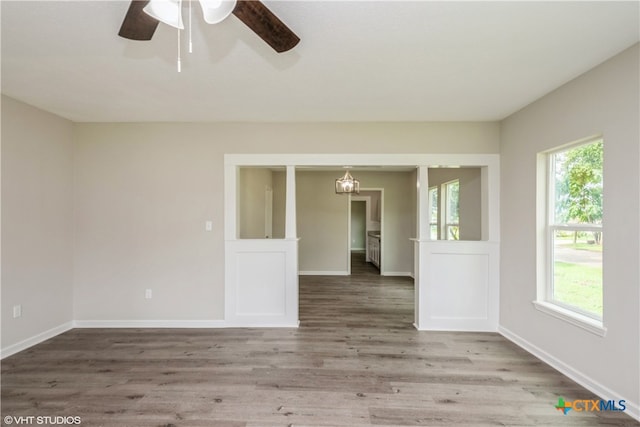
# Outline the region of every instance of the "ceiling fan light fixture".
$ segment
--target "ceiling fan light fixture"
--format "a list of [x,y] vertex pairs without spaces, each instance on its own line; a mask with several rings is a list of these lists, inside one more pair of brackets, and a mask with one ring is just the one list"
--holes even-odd
[[147,6],[142,9],[145,13],[159,21],[178,29],[184,29],[184,26],[182,18],[182,0],[150,0]]
[[237,0],[199,0],[202,10],[205,22],[209,24],[216,24],[227,18],[233,11],[236,6]]

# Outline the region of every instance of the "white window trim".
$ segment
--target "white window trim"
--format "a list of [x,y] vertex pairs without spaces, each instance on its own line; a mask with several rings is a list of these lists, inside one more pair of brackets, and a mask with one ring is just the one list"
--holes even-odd
[[545,301],[537,300],[532,302],[535,308],[540,311],[574,325],[594,334],[602,337],[606,336],[607,329],[603,324],[603,322],[576,312],[572,309],[568,309],[551,302]]
[[554,262],[552,245],[551,232],[561,229],[571,230],[578,229],[586,231],[602,231],[602,225],[558,224],[551,225],[550,209],[553,184],[550,179],[551,159],[552,155],[578,146],[596,142],[603,139],[602,135],[595,135],[546,152],[538,153],[537,164],[536,233],[537,237],[536,264],[537,287],[536,298],[532,303],[537,310],[576,326],[601,337],[606,336],[607,329],[604,325],[604,312],[602,318],[598,318],[583,314],[579,308],[566,306],[552,299],[553,270],[549,266]]

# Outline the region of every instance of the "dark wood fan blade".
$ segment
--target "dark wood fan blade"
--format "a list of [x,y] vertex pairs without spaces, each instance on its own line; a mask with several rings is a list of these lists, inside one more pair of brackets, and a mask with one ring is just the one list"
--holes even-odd
[[144,12],[143,9],[149,2],[148,0],[132,0],[130,6],[124,19],[118,35],[124,38],[135,40],[141,40],[145,41],[151,39],[158,25],[159,21],[153,18]]
[[278,52],[284,52],[293,48],[300,40],[298,36],[292,31],[274,14],[260,1],[252,0],[238,0],[237,4],[232,13],[244,23],[275,50]]

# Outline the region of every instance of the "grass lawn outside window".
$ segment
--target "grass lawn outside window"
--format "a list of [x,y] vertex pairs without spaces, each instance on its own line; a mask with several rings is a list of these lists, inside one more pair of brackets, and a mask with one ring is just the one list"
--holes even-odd
[[582,233],[575,243],[573,233],[557,233],[554,242],[555,250],[554,269],[554,298],[557,302],[574,307],[602,318],[603,310],[603,292],[602,245],[591,240],[591,233]]

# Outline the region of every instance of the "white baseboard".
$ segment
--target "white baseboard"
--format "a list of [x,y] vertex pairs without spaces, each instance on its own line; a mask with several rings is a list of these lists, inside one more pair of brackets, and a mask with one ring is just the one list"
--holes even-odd
[[222,328],[231,327],[223,320],[78,320],[74,322],[74,327],[79,328]]
[[73,322],[67,322],[63,324],[43,332],[0,350],[0,359],[3,359],[24,350],[70,330],[74,327]]
[[27,349],[63,333],[75,328],[186,328],[190,328],[194,329],[201,328],[298,328],[299,322],[293,324],[244,322],[240,321],[236,322],[228,322],[224,320],[79,320],[77,321],[71,321],[4,348],[0,349],[0,360]]
[[300,325],[298,321],[293,323],[271,322],[257,322],[253,320],[240,319],[235,321],[215,320],[116,320],[83,320],[74,322],[74,328],[152,328],[199,329],[246,328],[296,328]]
[[388,276],[407,277],[413,277],[413,274],[410,272],[398,272],[390,271],[386,271],[380,274],[383,276]]
[[[299,276],[348,276],[350,272],[346,271],[299,271]],[[404,272],[386,271],[380,274],[383,276],[390,276],[409,277],[413,277],[413,273],[409,272]]]
[[455,332],[496,332],[497,328],[494,320],[489,318],[443,318],[431,317],[426,319],[416,327],[420,331],[432,331]]
[[623,396],[594,380],[543,350],[502,326],[498,326],[498,332],[503,336],[563,374],[603,399],[608,400],[625,400],[626,408],[625,413],[637,420],[640,421],[640,406],[638,402],[630,402],[627,397]]
[[274,322],[275,323],[255,322],[238,320],[238,321],[226,324],[225,328],[250,328],[259,329],[270,328],[274,328],[295,329],[299,327],[300,323],[301,322],[297,321],[292,323]]
[[349,271],[299,271],[298,275],[305,276],[345,276],[349,275]]

